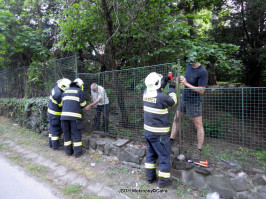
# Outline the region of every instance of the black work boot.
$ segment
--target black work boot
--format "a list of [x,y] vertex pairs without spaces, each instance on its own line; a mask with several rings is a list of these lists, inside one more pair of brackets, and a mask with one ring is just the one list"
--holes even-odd
[[172,183],[173,183],[171,179],[164,181],[160,181],[159,179],[158,186],[160,188],[164,188],[172,185]]
[[59,146],[57,147],[52,148],[55,150],[64,150],[64,146]]
[[156,179],[156,169],[145,169],[146,173],[146,175],[148,183],[153,183]]
[[75,154],[74,153],[75,158],[78,158],[86,152],[86,150],[82,149],[82,151]]
[[149,184],[153,183],[156,179],[156,177],[155,177],[151,179],[147,179],[147,180]]

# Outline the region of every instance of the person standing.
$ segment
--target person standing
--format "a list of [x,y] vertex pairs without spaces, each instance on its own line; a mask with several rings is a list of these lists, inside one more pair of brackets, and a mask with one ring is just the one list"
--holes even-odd
[[47,114],[49,121],[50,130],[49,137],[49,146],[54,149],[59,149],[60,145],[60,144],[59,140],[62,132],[61,125],[60,116],[61,118],[62,104],[61,105],[62,97],[62,93],[70,86],[71,82],[69,79],[64,78],[57,81],[57,85],[52,89],[49,102],[48,105]]
[[169,86],[169,94],[167,95],[162,92],[167,83],[170,79],[169,75],[162,80],[162,76],[154,71],[147,76],[145,80],[145,84],[147,88],[144,92],[143,96],[144,116],[144,135],[146,139],[147,145],[147,153],[146,157],[145,166],[147,180],[150,184],[156,180],[156,162],[158,158],[159,160],[158,186],[161,188],[169,186],[173,183],[170,176],[171,164],[170,157],[171,151],[170,140],[169,138],[170,130],[168,112],[168,107],[175,105],[177,101],[175,90],[175,83],[171,82]]
[[64,136],[64,141],[65,151],[68,156],[72,155],[74,153],[75,158],[76,158],[80,157],[83,153],[82,146],[82,140],[81,142],[82,136],[81,130],[82,128],[81,122],[82,114],[82,108],[86,106],[86,102],[84,96],[83,88],[84,82],[79,78],[78,78],[74,80],[74,81],[67,90],[66,89],[62,95],[62,100],[63,102],[61,118]]
[[208,73],[206,69],[198,62],[193,62],[188,64],[185,74],[185,77],[180,76],[179,82],[185,86],[184,90],[180,104],[180,113],[177,109],[174,119],[172,127],[170,139],[172,144],[173,144],[177,133],[179,129],[179,117],[183,118],[184,114],[186,114],[193,118],[193,123],[196,128],[197,132],[197,139],[198,141],[197,146],[197,150],[192,154],[193,159],[201,159],[202,152],[202,148],[204,141],[205,134],[202,119],[202,108],[203,94],[207,85],[208,77]]
[[103,125],[102,125],[106,135],[109,135],[109,128],[108,130],[109,122],[109,100],[106,93],[105,89],[101,86],[96,84],[97,83],[92,83],[91,86],[91,94],[93,102],[85,107],[85,110],[88,110],[92,108],[90,107],[95,107],[95,113],[94,126],[94,130],[100,130],[100,121],[101,113],[103,113]]

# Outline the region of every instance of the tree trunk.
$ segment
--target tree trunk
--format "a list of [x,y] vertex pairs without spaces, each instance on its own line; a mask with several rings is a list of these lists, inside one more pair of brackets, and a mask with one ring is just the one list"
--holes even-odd
[[[113,28],[113,24],[111,16],[111,7],[109,10],[106,0],[102,0],[102,5],[106,22],[107,28],[107,35],[106,52],[106,56],[105,65],[106,69],[111,71],[116,69],[115,55],[115,51],[116,49],[114,44],[113,43],[113,35],[114,33]],[[113,78],[112,85],[113,90],[115,90],[116,96],[120,110],[121,114],[121,124],[122,126],[127,128],[128,126],[128,117],[125,106],[125,101],[123,89],[121,83],[119,80],[118,72],[117,74],[116,72]]]
[[216,82],[216,72],[215,61],[212,60],[210,63],[211,64],[208,64],[209,71],[208,76],[208,85],[214,85],[218,84]]

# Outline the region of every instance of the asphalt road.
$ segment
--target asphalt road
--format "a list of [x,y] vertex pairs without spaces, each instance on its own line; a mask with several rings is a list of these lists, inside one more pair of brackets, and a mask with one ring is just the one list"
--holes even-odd
[[28,173],[21,167],[17,165],[12,163],[1,155],[0,156],[0,199],[59,199],[52,193],[52,189],[48,186],[40,182],[39,182]]

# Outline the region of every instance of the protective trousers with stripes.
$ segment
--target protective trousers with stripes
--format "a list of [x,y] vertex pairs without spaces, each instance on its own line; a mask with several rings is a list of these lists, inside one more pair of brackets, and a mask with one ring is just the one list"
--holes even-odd
[[67,155],[72,155],[74,152],[74,155],[77,155],[82,154],[82,144],[81,140],[82,136],[81,131],[81,120],[77,119],[78,120],[62,120],[62,124],[64,136],[64,141],[65,151]]
[[62,132],[61,125],[60,116],[56,117],[58,116],[49,115],[50,131],[51,135],[49,135],[49,143],[50,147],[54,148],[55,149],[59,148],[60,144],[59,140],[61,136]]
[[145,165],[146,173],[147,180],[150,181],[155,180],[156,176],[156,169],[155,164],[157,160],[158,158],[159,160],[159,164],[158,183],[164,183],[171,180],[170,179],[171,162],[170,159],[171,149],[169,135],[167,134],[158,134],[150,132],[144,130],[144,134],[147,142],[147,152]]

